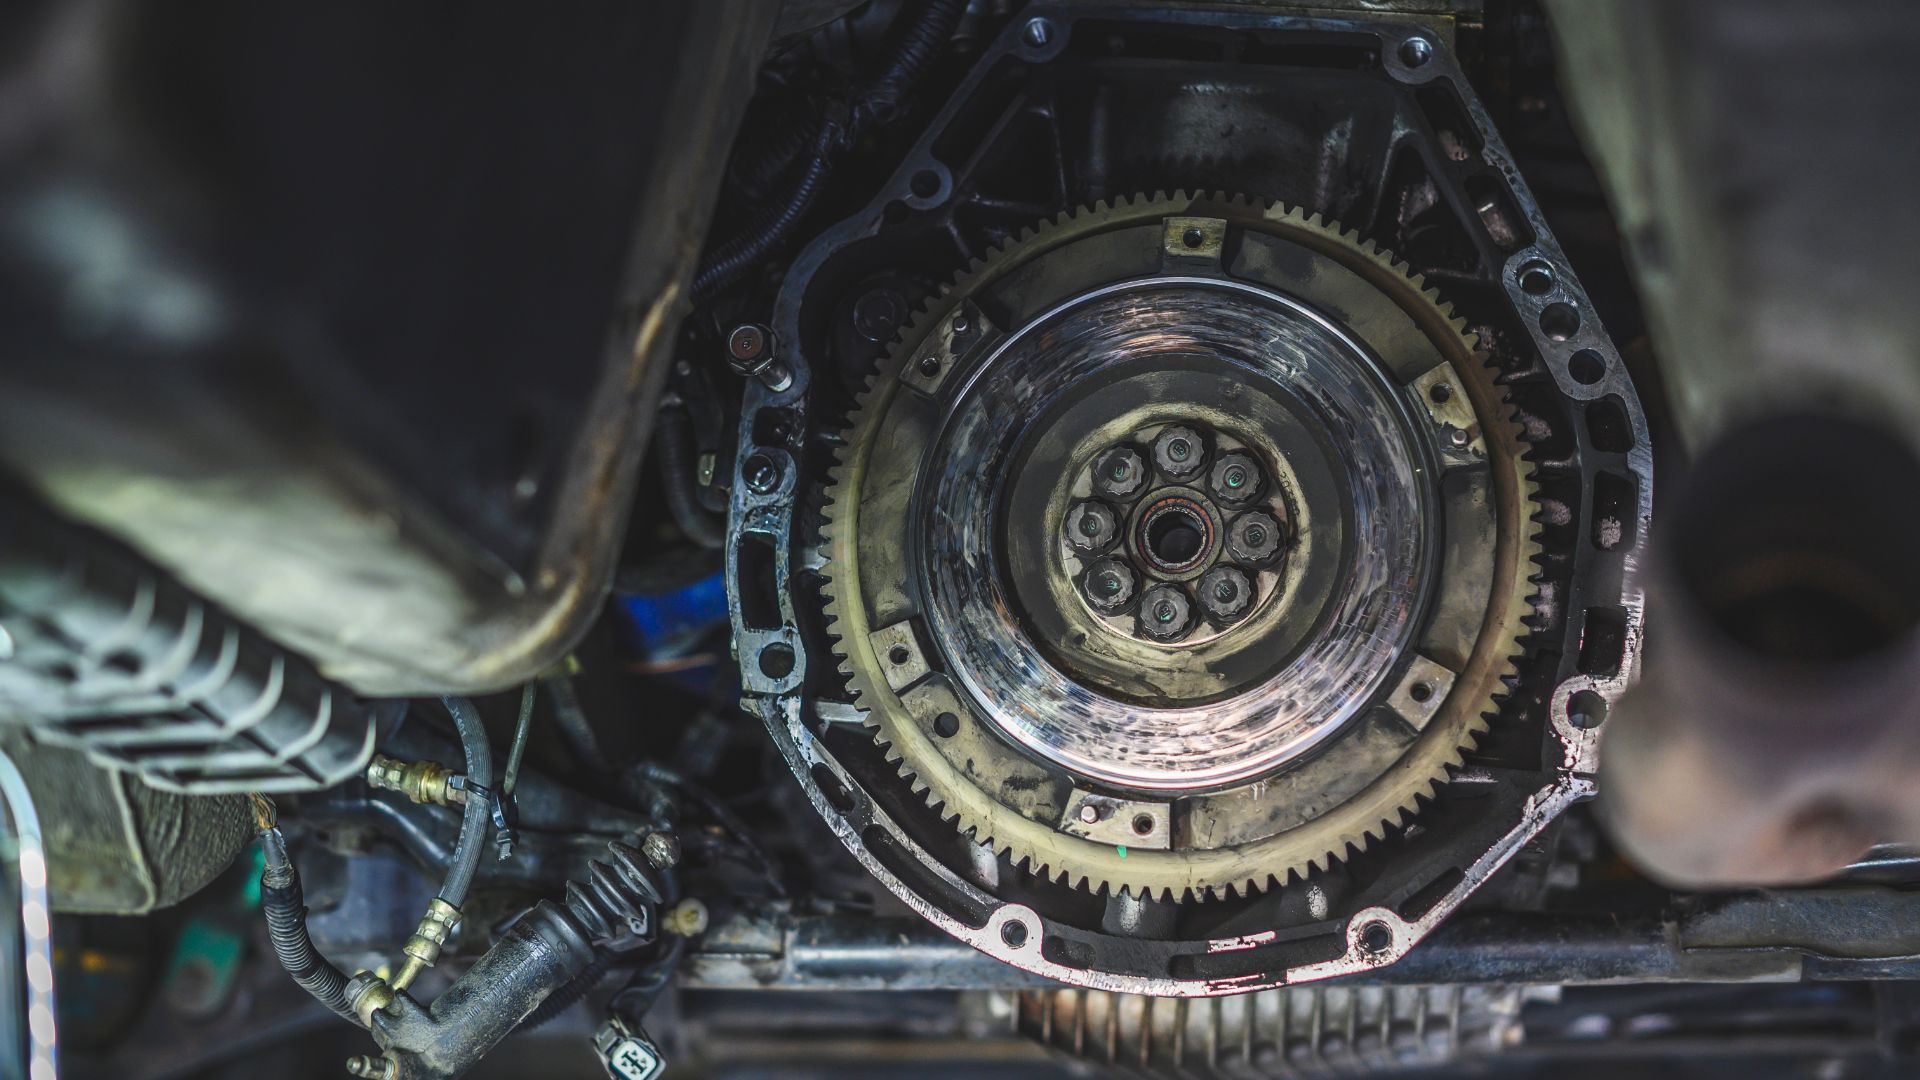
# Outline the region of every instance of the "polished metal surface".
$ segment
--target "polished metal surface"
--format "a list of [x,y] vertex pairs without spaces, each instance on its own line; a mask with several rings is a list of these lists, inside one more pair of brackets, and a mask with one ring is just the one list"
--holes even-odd
[[[1384,375],[1348,335],[1290,298],[1269,290],[1214,279],[1162,278],[1099,290],[1048,313],[1012,335],[971,373],[937,438],[920,501],[930,623],[959,680],[999,730],[1040,756],[1078,775],[1136,789],[1192,790],[1246,780],[1302,754],[1345,723],[1379,686],[1410,636],[1433,524],[1425,509],[1423,466],[1405,416]],[[998,515],[1022,436],[1065,394],[1104,375],[1197,354],[1217,360],[1225,377],[1298,408],[1342,436],[1344,517],[1351,554],[1330,599],[1324,631],[1265,682],[1227,701],[1155,709],[1100,693],[1052,662],[1021,622],[1000,552],[1004,531],[1024,527]]]

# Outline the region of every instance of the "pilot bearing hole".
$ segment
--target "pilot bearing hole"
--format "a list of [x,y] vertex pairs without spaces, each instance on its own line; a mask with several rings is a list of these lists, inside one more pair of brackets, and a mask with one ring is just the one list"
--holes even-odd
[[1452,399],[1453,391],[1447,383],[1436,383],[1429,390],[1428,395],[1430,400],[1437,405],[1446,403]]
[[951,738],[958,733],[960,723],[957,714],[950,712],[942,712],[935,719],[932,726],[935,734],[939,737],[944,739]]
[[895,644],[889,648],[887,656],[890,663],[897,667],[906,665],[912,657],[912,651],[904,644]]
[[1413,685],[1409,691],[1409,695],[1414,702],[1424,704],[1433,697],[1433,687],[1428,682],[1420,682]]
[[1197,511],[1183,505],[1177,505],[1152,519],[1148,527],[1146,540],[1148,552],[1161,566],[1176,567],[1188,565],[1201,555],[1205,544],[1206,525]]

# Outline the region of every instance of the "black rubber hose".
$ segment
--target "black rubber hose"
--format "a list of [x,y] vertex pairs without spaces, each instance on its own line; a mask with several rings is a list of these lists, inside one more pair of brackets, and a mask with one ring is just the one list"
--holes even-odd
[[696,462],[697,454],[693,435],[692,418],[683,407],[672,405],[661,410],[656,420],[655,441],[668,508],[677,526],[694,543],[702,548],[717,549],[724,546],[726,537],[725,522],[706,510],[699,500],[697,490]]
[[767,221],[724,243],[705,261],[694,280],[695,300],[703,300],[726,287],[785,243],[818,198],[838,154],[859,141],[874,124],[888,121],[953,32],[965,7],[965,0],[928,0],[905,24],[888,65],[869,83],[843,119],[831,116],[822,121],[815,136],[813,150],[787,198]]
[[277,827],[269,827],[260,834],[266,862],[261,876],[262,906],[275,956],[294,981],[332,1011],[355,1024],[360,1024],[347,1003],[347,977],[315,949],[306,926],[307,909],[299,876],[288,855],[284,838]]
[[461,831],[438,896],[456,909],[464,903],[477,870],[492,824],[493,777],[491,751],[486,730],[477,710],[468,699],[450,696],[442,699],[458,731],[465,759],[465,777],[470,793],[466,801]]

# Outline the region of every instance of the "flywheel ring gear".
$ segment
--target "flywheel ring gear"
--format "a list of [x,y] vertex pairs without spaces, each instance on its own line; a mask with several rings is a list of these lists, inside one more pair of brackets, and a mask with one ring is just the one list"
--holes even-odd
[[[829,481],[823,530],[829,634],[864,720],[905,783],[958,830],[1039,875],[1087,889],[1177,898],[1251,893],[1331,865],[1404,823],[1462,761],[1486,726],[1515,669],[1534,599],[1534,481],[1511,409],[1477,343],[1419,276],[1358,235],[1292,209],[1228,196],[1174,194],[1105,203],[1043,223],[971,267],[904,330],[856,405]],[[1473,536],[1485,566],[1441,568],[1485,587],[1440,603],[1439,621],[1467,622],[1459,650],[1436,649],[1444,663],[1411,653],[1373,706],[1398,708],[1403,725],[1350,722],[1329,745],[1252,782],[1165,798],[1073,777],[1017,748],[991,723],[976,720],[961,673],[947,671],[932,633],[917,627],[907,527],[912,484],[897,473],[928,429],[893,408],[904,390],[931,400],[947,378],[991,344],[997,313],[979,306],[986,290],[1035,270],[1041,259],[1093,237],[1165,236],[1161,274],[1243,278],[1344,315],[1411,325],[1405,348],[1427,359],[1384,356],[1433,428],[1440,453],[1478,459],[1489,527]],[[1310,283],[1250,267],[1244,244],[1230,266],[1228,235],[1270,239],[1320,261]],[[1092,823],[1101,813],[1152,824],[1152,813],[1130,817],[1134,806],[1166,806],[1166,818],[1130,845]],[[1068,259],[1064,275],[1080,288],[1111,285],[1114,271],[1100,259]],[[1431,669],[1445,685],[1427,706],[1409,706],[1404,695]],[[1185,816],[1185,836],[1214,836],[1211,846],[1174,842],[1175,802]]]

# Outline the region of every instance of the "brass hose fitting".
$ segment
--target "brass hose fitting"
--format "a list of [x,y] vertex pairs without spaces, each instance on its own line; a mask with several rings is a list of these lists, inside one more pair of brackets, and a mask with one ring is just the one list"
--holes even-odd
[[402,951],[407,958],[392,983],[393,990],[405,990],[423,969],[435,965],[444,944],[461,917],[460,909],[437,897],[432,900],[413,934],[404,945]]
[[456,774],[446,766],[433,761],[405,762],[383,755],[375,754],[366,771],[366,782],[374,789],[398,791],[415,803],[448,806],[465,803],[468,795],[466,789],[455,784]]

